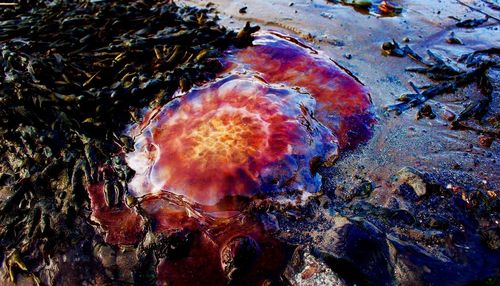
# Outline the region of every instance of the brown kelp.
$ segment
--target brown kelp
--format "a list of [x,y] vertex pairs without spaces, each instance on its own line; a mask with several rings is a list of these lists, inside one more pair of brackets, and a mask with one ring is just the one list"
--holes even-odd
[[[237,34],[217,24],[217,18],[211,14],[212,10],[178,6],[171,2],[142,0],[113,2],[103,1],[65,1],[23,2],[0,10],[0,64],[0,155],[3,163],[0,167],[0,221],[0,247],[3,259],[13,281],[19,271],[31,275],[36,283],[40,283],[38,269],[48,262],[48,257],[73,249],[80,257],[73,267],[94,261],[91,253],[92,243],[101,240],[87,221],[89,202],[84,188],[99,179],[105,182],[106,203],[110,205],[122,204],[127,192],[126,181],[133,175],[120,154],[131,148],[130,139],[120,134],[126,124],[137,119],[141,107],[169,102],[174,91],[178,89],[186,90],[194,83],[212,78],[221,67],[216,57],[229,45],[241,46],[248,44],[252,32],[257,29],[248,25]],[[87,268],[82,273],[98,271],[98,267]]]

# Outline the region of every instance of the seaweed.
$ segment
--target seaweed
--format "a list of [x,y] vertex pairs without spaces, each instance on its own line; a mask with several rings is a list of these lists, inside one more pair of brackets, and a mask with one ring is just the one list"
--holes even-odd
[[40,283],[34,270],[47,262],[45,258],[80,245],[91,245],[97,235],[86,219],[90,203],[85,188],[102,179],[106,182],[106,197],[108,205],[119,205],[127,196],[126,183],[133,174],[123,161],[123,153],[131,148],[131,139],[120,133],[127,125],[139,119],[140,108],[160,105],[169,101],[177,89],[187,90],[194,84],[214,78],[222,66],[218,59],[228,46],[244,46],[251,43],[252,35],[258,28],[248,25],[238,33],[226,29],[218,24],[212,8],[181,7],[170,1],[116,1],[22,1],[16,5],[4,6],[0,13],[0,151],[0,189],[7,198],[0,203],[0,247],[11,281],[20,272],[31,275],[35,282]]
[[461,69],[449,59],[443,58],[430,50],[427,51],[429,57],[434,63],[429,63],[407,46],[401,49],[411,58],[423,67],[407,68],[406,71],[423,74],[437,82],[424,87],[419,88],[411,82],[410,83],[414,93],[403,94],[398,99],[399,103],[386,107],[387,111],[399,114],[411,108],[419,106],[423,104],[430,99],[442,94],[454,92],[460,88],[476,82],[481,89],[483,97],[476,102],[469,104],[461,114],[452,122],[452,126],[456,127],[469,118],[474,117],[480,120],[485,113],[493,99],[493,90],[491,80],[487,75],[489,70],[500,66],[499,57],[499,49],[495,48],[477,51],[464,55],[457,61],[465,65],[465,69]]

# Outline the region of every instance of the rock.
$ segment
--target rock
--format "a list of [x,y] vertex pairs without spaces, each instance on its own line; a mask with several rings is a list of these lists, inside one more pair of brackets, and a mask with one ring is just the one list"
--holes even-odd
[[379,10],[383,13],[381,14],[391,15],[400,14],[402,11],[402,7],[395,3],[390,1],[382,1],[379,5]]
[[372,5],[372,1],[370,0],[343,0],[343,3],[347,5],[351,5],[359,7],[366,7]]
[[442,117],[446,120],[451,122],[452,121],[456,118],[456,115],[451,111],[447,109],[445,109],[442,114]]
[[347,285],[345,281],[329,268],[324,262],[312,255],[309,247],[298,247],[295,251],[291,260],[284,273],[284,275],[288,280],[291,285],[308,285],[312,286],[319,285],[331,285],[342,286]]
[[256,260],[260,254],[261,250],[258,244],[252,237],[248,236],[240,236],[233,238],[223,246],[220,254],[222,267],[224,272],[227,276],[230,281],[234,280],[238,276],[247,269],[249,269]]
[[374,190],[374,186],[373,182],[367,181],[363,182],[351,189],[347,190],[342,186],[338,186],[335,190],[335,195],[339,198],[348,202],[351,201],[356,198],[368,198]]
[[487,148],[491,147],[492,143],[493,143],[494,139],[493,137],[489,135],[484,135],[484,134],[479,136],[479,143],[482,147]]
[[[318,255],[328,265],[344,280],[350,285],[390,285],[391,278],[391,271],[388,266],[391,259],[387,246],[385,234],[379,229],[364,218],[358,217],[351,219],[338,215],[333,218],[333,226],[327,231],[323,232],[322,236],[315,243],[313,253]],[[335,284],[323,284],[326,285],[337,285]]]
[[429,217],[428,222],[429,227],[433,228],[434,229],[444,229],[448,228],[449,224],[449,220],[447,218],[437,214],[434,214]]
[[500,230],[497,226],[497,228],[493,228],[483,231],[482,230],[481,236],[482,240],[487,246],[489,248],[493,250],[499,250],[500,248],[500,237],[499,232],[500,234]]
[[[423,275],[430,270],[426,265],[415,265],[411,260],[404,257],[405,250],[411,247],[409,244],[394,237],[392,237],[386,241],[391,255],[391,262],[393,266],[393,273],[394,277],[397,282],[397,285],[420,285],[423,280]],[[427,257],[421,253],[415,253],[414,255],[422,259],[422,261],[428,261],[428,257]]]
[[463,43],[460,39],[456,37],[454,32],[451,32],[449,36],[446,38],[446,42],[450,44],[464,45],[463,44]]
[[416,194],[420,197],[426,194],[427,190],[427,184],[424,180],[424,174],[416,169],[409,167],[404,167],[396,173],[395,177],[397,182],[401,184],[405,183],[413,188]]
[[116,266],[117,264],[116,273],[116,278],[121,281],[125,282],[133,285],[134,281],[133,271],[138,263],[138,259],[137,255],[136,250],[133,246],[127,246],[119,249],[116,254]]
[[426,104],[422,106],[417,113],[417,120],[421,119],[424,117],[431,119],[434,119],[436,116],[433,111],[431,106],[428,104]]
[[116,254],[112,247],[110,245],[104,244],[97,244],[94,248],[94,256],[97,257],[105,268],[109,268],[115,266],[116,266]]
[[359,186],[355,189],[355,196],[365,198],[369,197],[370,195],[373,191],[374,190],[374,186],[373,182],[365,181]]
[[277,219],[275,215],[271,213],[263,213],[265,214],[261,214],[260,217],[261,223],[266,233],[278,231],[280,229],[278,220]]

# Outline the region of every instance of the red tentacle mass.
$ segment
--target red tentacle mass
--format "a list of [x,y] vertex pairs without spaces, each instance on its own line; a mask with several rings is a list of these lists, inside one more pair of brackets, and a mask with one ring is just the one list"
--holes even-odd
[[[233,217],[232,199],[239,196],[249,197],[261,193],[291,200],[301,199],[302,195],[318,191],[321,186],[321,176],[315,171],[320,163],[331,163],[341,150],[354,147],[369,138],[374,118],[370,110],[370,98],[364,86],[342,70],[328,58],[305,46],[277,34],[259,34],[251,48],[230,51],[224,61],[227,67],[218,80],[193,89],[160,109],[147,112],[144,122],[132,128],[131,133],[135,140],[135,151],[126,155],[127,163],[137,172],[129,185],[130,194],[140,197],[140,215],[136,208],[123,205],[106,206],[103,184],[97,184],[89,189],[93,220],[99,223],[107,234],[106,242],[113,244],[137,244],[145,234],[144,226],[146,217],[152,233],[169,238],[179,236],[185,245],[176,246],[169,257],[160,257],[157,271],[159,283],[199,285],[209,284],[226,285],[234,271],[231,260],[234,255],[242,271],[238,277],[252,285],[262,284],[266,279],[282,272],[289,258],[287,248],[279,241],[266,234],[262,222],[256,217],[241,213]],[[245,261],[241,262],[237,255],[244,255]]]

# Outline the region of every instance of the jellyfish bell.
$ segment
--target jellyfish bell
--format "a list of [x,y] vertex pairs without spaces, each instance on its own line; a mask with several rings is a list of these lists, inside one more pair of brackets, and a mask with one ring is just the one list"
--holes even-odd
[[252,196],[260,192],[286,191],[293,189],[300,189],[310,193],[319,191],[320,177],[310,172],[310,159],[319,156],[323,158],[333,153],[337,146],[335,137],[331,131],[313,118],[310,111],[314,110],[315,101],[307,94],[300,93],[292,89],[280,88],[251,77],[238,75],[232,75],[217,82],[193,90],[172,102],[160,110],[136,138],[136,150],[127,156],[127,162],[136,173],[129,186],[132,193],[137,196],[156,192],[167,191],[182,195],[193,202],[211,206],[228,196]]

